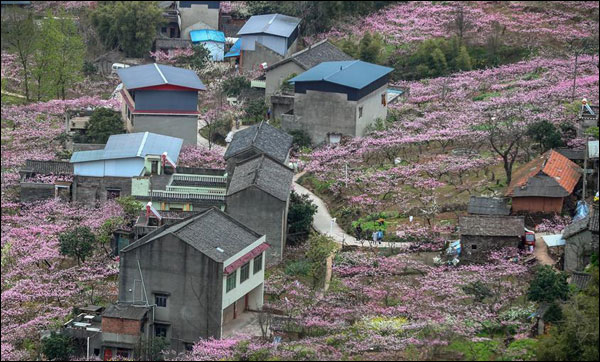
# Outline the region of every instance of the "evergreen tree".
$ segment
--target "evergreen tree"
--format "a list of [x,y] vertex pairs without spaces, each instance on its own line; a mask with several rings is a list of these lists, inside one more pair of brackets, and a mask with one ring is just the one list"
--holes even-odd
[[472,70],[471,59],[467,50],[465,46],[461,46],[458,55],[455,59],[455,65],[457,70],[466,71]]

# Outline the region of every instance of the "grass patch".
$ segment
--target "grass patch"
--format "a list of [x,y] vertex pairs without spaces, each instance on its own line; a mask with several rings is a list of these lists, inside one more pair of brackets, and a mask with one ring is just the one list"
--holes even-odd
[[501,96],[501,93],[499,92],[486,92],[473,97],[472,100],[475,101],[481,101],[496,97]]
[[493,340],[476,342],[464,340],[458,340],[451,343],[447,348],[450,351],[457,352],[463,355],[464,360],[475,361],[486,361],[493,360],[497,354],[500,344],[499,340]]

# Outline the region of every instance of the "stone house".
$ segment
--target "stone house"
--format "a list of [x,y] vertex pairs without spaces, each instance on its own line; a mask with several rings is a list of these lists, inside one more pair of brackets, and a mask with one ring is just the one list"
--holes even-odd
[[54,161],[26,160],[25,166],[19,171],[20,175],[20,202],[28,202],[59,197],[67,201],[71,201],[71,189],[73,178],[73,165],[65,161]]
[[293,170],[285,166],[276,160],[265,154],[261,154],[237,164],[227,191],[226,202],[226,212],[236,219],[257,232],[266,236],[266,242],[271,246],[267,256],[267,260],[271,265],[281,260],[286,243],[287,227],[287,218],[290,194],[294,174]]
[[520,216],[495,216],[473,215],[467,215],[459,217],[460,236],[462,253],[461,251],[461,261],[474,262],[480,262],[485,261],[490,251],[507,247],[519,247],[521,243],[524,232],[524,217]]
[[[330,61],[339,61],[352,60],[352,58],[325,39],[291,55],[291,56],[273,64],[269,64],[265,71],[266,82],[265,97],[268,103],[273,95],[278,92],[284,80],[293,75],[298,75],[323,62]],[[273,114],[275,118],[279,115],[276,111],[276,107],[273,105]],[[279,113],[286,113],[289,109]]]
[[532,160],[515,171],[505,196],[512,198],[512,213],[521,212],[561,213],[564,202],[573,192],[581,176],[581,168],[564,156],[554,150],[550,150]]
[[206,89],[194,71],[155,63],[120,69],[117,72],[123,83],[123,87],[120,91],[122,102],[121,112],[129,132],[151,132],[183,139],[185,144],[197,145],[198,136],[198,92]]
[[572,223],[563,229],[562,233],[562,237],[565,241],[565,247],[564,270],[569,272],[582,271],[589,264],[591,255],[598,252],[599,246],[599,220],[598,204],[596,201],[591,209],[590,214],[584,218]]
[[245,71],[257,69],[263,63],[272,64],[287,57],[296,51],[299,32],[299,24],[301,20],[297,18],[279,14],[267,14],[263,15],[254,15],[247,21],[237,34],[241,41],[240,47],[241,51],[240,56],[240,68]]
[[235,133],[225,153],[224,158],[227,164],[228,183],[230,181],[237,164],[247,159],[261,154],[265,154],[284,165],[288,164],[290,151],[292,147],[293,136],[274,127],[263,121],[239,132]]
[[286,131],[298,129],[304,130],[310,135],[313,144],[330,143],[338,143],[342,136],[363,136],[366,128],[377,119],[386,119],[388,99],[387,93],[389,74],[394,69],[357,60],[347,61],[324,62],[295,77],[289,81],[294,84],[294,109],[282,116],[282,128]]
[[268,248],[264,237],[218,209],[212,208],[204,212],[191,216],[175,224],[163,226],[121,250],[119,281],[119,303],[146,305],[152,308],[146,332],[158,337],[162,336],[171,341],[171,347],[178,353],[189,347],[200,338],[220,338],[230,322],[240,317],[247,310],[255,311],[262,309],[264,289],[264,270],[265,252]]

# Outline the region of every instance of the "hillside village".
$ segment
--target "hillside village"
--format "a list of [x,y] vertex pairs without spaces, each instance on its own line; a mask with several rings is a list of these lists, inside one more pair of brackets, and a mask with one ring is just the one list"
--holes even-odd
[[139,2],[2,1],[2,156],[1,360],[598,360],[599,95],[598,2],[520,2],[164,1]]

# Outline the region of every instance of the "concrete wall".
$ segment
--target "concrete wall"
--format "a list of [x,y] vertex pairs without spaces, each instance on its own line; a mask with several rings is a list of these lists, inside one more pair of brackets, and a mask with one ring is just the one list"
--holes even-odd
[[589,262],[591,254],[598,251],[598,235],[594,235],[588,230],[579,233],[566,240],[564,264],[564,270],[569,272],[576,271],[582,271]]
[[184,144],[197,145],[198,133],[198,115],[151,115],[137,114],[133,116],[133,132],[150,132],[184,139]]
[[274,119],[283,119],[285,113],[293,109],[294,107],[294,96],[278,96],[272,95],[270,98],[272,113]]
[[288,62],[270,70],[266,71],[266,81],[265,96],[267,103],[270,101],[270,97],[279,89],[284,79],[285,79],[292,74],[298,75],[304,72],[305,70],[293,61],[288,61]]
[[125,177],[101,177],[75,176],[72,187],[72,198],[74,202],[80,202],[89,206],[93,206],[98,202],[103,202],[107,200],[107,189],[120,189],[121,191],[120,196],[127,196],[131,195],[131,178]]
[[133,288],[140,290],[141,280],[138,263],[141,269],[150,305],[155,303],[155,293],[164,293],[169,294],[166,307],[155,307],[155,323],[170,322],[167,337],[171,339],[171,347],[182,352],[183,342],[192,343],[200,338],[221,337],[223,263],[217,263],[186,243],[169,234],[160,239],[126,252],[121,252],[119,280],[119,301],[133,301]]
[[257,43],[253,50],[241,50],[241,66],[242,71],[248,71],[258,69],[259,65],[265,62],[268,64],[273,64],[285,58],[284,56],[258,43]]
[[287,225],[287,203],[275,198],[263,191],[255,187],[249,187],[247,189],[226,197],[226,212],[240,222],[259,234],[266,236],[266,242],[271,246],[266,252],[267,260],[267,264],[271,265],[280,261],[283,254],[283,250],[285,245]]
[[[518,247],[521,242],[521,237],[490,236],[481,236],[461,235],[461,254],[459,258],[461,261],[468,262],[485,262],[487,259],[490,251],[508,247]],[[472,249],[474,245],[476,248]]]
[[180,7],[181,25],[182,32],[181,37],[185,39],[190,39],[190,30],[210,29],[217,30],[219,26],[219,9],[210,9],[207,4],[193,4],[188,8]]
[[256,51],[257,44],[261,44],[266,47],[282,56],[288,55],[287,38],[268,34],[251,34],[247,35],[241,35],[241,50],[248,51]]
[[[378,118],[385,120],[387,116],[387,105],[382,104],[381,100],[381,96],[386,94],[388,87],[386,83],[385,85],[372,92],[358,101],[356,113],[356,125],[355,136],[364,136],[364,130]],[[358,117],[360,107],[363,107],[362,117]]]
[[20,202],[31,202],[41,200],[54,198],[55,194],[55,185],[53,184],[34,183],[22,182],[20,185]]

